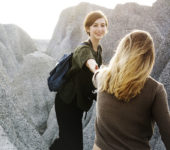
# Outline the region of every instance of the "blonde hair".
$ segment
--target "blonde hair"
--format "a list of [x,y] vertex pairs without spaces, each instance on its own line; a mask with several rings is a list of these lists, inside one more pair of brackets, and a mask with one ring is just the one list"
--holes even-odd
[[148,32],[140,30],[136,30],[126,35],[120,42],[118,46],[115,54],[112,58],[108,66],[100,70],[100,78],[99,85],[98,87],[99,91],[105,91],[111,94],[114,94],[116,98],[117,98],[126,102],[133,98],[138,94],[139,94],[144,85],[146,80],[150,73],[153,67],[155,55],[155,53],[153,41],[151,36]]
[[100,18],[104,18],[106,24],[106,28],[108,26],[108,22],[107,18],[102,11],[98,10],[96,11],[92,11],[89,13],[87,15],[84,20],[84,27],[87,34],[90,35],[90,33],[88,31],[89,27],[98,19]]

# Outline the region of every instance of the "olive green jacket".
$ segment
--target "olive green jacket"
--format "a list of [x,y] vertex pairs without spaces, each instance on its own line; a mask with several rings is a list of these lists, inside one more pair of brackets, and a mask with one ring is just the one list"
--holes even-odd
[[93,98],[94,98],[92,92],[93,90],[94,92],[95,88],[92,83],[92,79],[93,73],[87,68],[85,64],[88,59],[95,59],[99,67],[102,63],[102,56],[101,58],[102,49],[100,45],[98,46],[98,50],[96,53],[93,49],[91,41],[89,39],[88,44],[89,45],[81,45],[76,48],[73,54],[72,62],[72,66],[66,76],[68,79],[68,80],[61,90],[59,91],[59,95],[62,100],[66,103],[68,104],[75,100],[77,105],[81,110],[88,111],[90,108],[91,107]]

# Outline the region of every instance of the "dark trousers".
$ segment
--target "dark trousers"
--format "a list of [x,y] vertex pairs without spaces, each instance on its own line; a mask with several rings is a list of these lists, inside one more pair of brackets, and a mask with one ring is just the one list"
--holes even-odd
[[55,140],[51,147],[50,146],[50,150],[83,150],[83,138],[82,127],[82,123],[83,111],[76,107],[75,100],[70,104],[66,104],[62,101],[58,95],[56,95],[55,102],[55,107],[57,120],[59,128],[59,138]]

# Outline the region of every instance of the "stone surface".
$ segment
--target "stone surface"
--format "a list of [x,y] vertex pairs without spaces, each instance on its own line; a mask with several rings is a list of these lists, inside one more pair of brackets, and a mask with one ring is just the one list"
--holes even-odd
[[[13,103],[17,100],[17,99],[15,95],[12,94],[12,92],[4,80],[2,76],[0,76],[0,84],[1,82],[0,91],[0,125],[3,129],[5,134],[6,134],[11,144],[6,146],[11,146],[12,143],[13,147],[14,145],[14,150],[16,148],[20,150],[40,150],[45,149],[43,150],[48,150],[48,147],[41,135],[38,132],[35,127],[29,119],[25,117],[21,110]],[[9,89],[8,91],[5,89]]]
[[18,149],[14,146],[15,145],[11,143],[7,135],[4,131],[4,130],[0,125],[0,140],[1,138],[0,142],[0,146],[1,150],[16,150]]
[[48,40],[34,39],[35,44],[37,48],[37,50],[42,51],[40,52],[45,52],[47,49],[48,43],[49,45],[49,40]]
[[0,23],[0,58],[6,71],[10,77],[11,78],[12,78],[18,73],[20,66],[23,62],[23,56],[29,53],[33,52],[37,50],[35,45],[33,41],[29,36],[29,35],[25,33],[26,32],[17,26],[13,25],[1,25]]
[[48,117],[50,111],[53,103],[54,96],[49,91],[46,83],[49,71],[50,71],[55,63],[55,60],[49,56],[40,52],[38,52],[33,40],[21,29],[19,27],[12,25],[0,25],[0,90],[0,125],[3,129],[3,133],[4,137],[3,140],[7,141],[7,144],[2,147],[0,145],[0,149],[7,147],[7,149],[28,150],[45,150],[49,148],[41,134],[46,128],[46,124]]
[[24,113],[27,118],[31,119],[37,129],[40,133],[43,133],[46,128],[46,121],[47,121],[50,110],[53,104],[53,100],[54,98],[53,93],[49,92],[49,90],[47,86],[47,78],[49,74],[50,70],[50,66],[54,65],[54,60],[50,57],[40,52],[36,52],[29,54],[24,57],[24,62],[21,68],[21,72],[19,72],[19,75],[15,77],[11,84],[13,91],[16,95],[17,99],[15,102],[17,105]]
[[83,138],[84,150],[92,150],[95,137],[95,123],[96,111],[96,107],[94,102],[93,107],[93,108],[90,114],[91,116],[91,118],[88,123],[84,128],[83,133]]

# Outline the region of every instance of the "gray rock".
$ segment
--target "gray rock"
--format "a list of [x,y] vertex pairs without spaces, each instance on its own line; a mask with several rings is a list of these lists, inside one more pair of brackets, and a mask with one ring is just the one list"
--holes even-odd
[[55,139],[59,137],[59,133],[58,124],[56,118],[56,116],[55,109],[54,104],[49,115],[49,117],[47,123],[47,128],[44,133],[43,135],[44,139],[48,145],[51,145]]
[[158,0],[153,6],[151,11],[153,20],[154,20],[155,24],[160,32],[162,37],[162,41],[159,41],[155,40],[155,41],[159,46],[158,50],[157,48],[156,59],[155,64],[153,69],[152,76],[156,79],[158,79],[161,73],[166,65],[170,59],[170,33],[170,25],[169,27],[170,21],[169,17],[170,15],[170,1],[168,0]]
[[0,125],[0,140],[1,138],[0,142],[0,146],[1,150],[10,150],[8,149],[12,150],[16,150],[18,149],[14,146],[15,145],[11,143],[7,135],[4,131],[4,130]]
[[51,69],[51,66],[55,65],[54,64],[54,60],[50,57],[47,55],[37,51],[33,53],[29,54],[24,57],[24,61],[18,76],[16,76],[12,82],[10,84],[17,98],[15,102],[16,105],[22,110],[26,117],[30,119],[39,132],[42,134],[46,128],[46,124],[49,114],[49,113],[54,102],[54,97],[53,93],[49,92],[49,90],[47,86],[47,78]]
[[95,136],[95,126],[96,110],[96,106],[94,102],[92,109],[93,108],[90,114],[91,116],[91,118],[89,122],[85,127],[83,130],[83,140],[84,148],[82,149],[87,150],[91,150],[93,147]]
[[[1,82],[0,89],[0,125],[7,136],[10,142],[14,147],[14,149],[16,148],[20,150],[38,150],[42,149],[46,150],[49,148],[48,147],[41,136],[37,131],[30,121],[26,119],[26,118],[14,103],[17,99],[12,93],[10,90],[6,92],[6,88],[9,89],[8,84],[5,81],[4,83],[4,78],[3,76],[0,76],[0,84]],[[1,72],[0,73],[2,75]]]
[[14,25],[1,25],[0,23],[0,58],[2,61],[4,67],[9,76],[12,78],[18,73],[19,68],[23,61],[23,56],[34,51],[36,51],[36,48],[34,43],[28,34],[27,34],[20,28]]
[[41,51],[42,52],[46,52],[48,44],[49,44],[49,40],[44,40],[40,39],[42,40],[38,39],[34,39],[35,44],[37,48],[37,50]]
[[[7,142],[7,146],[11,144],[12,145],[19,150],[43,150],[48,149],[48,146],[44,140],[42,134],[46,128],[47,118],[48,120],[49,113],[53,104],[54,97],[52,93],[49,92],[47,85],[47,80],[48,74],[56,62],[52,57],[46,55],[41,52],[34,52],[37,50],[33,40],[21,29],[19,27],[12,25],[0,25],[0,34],[1,32],[0,41],[0,126],[2,127],[5,134],[8,139],[4,136],[3,140],[9,140],[10,143]],[[0,147],[1,149],[5,147]]]

